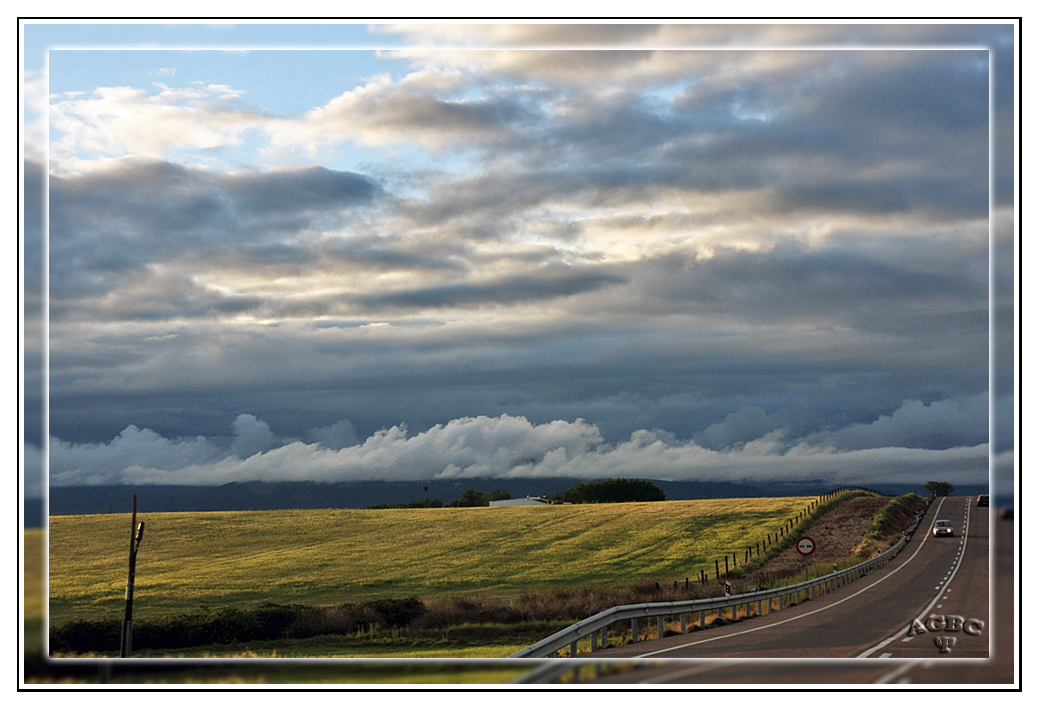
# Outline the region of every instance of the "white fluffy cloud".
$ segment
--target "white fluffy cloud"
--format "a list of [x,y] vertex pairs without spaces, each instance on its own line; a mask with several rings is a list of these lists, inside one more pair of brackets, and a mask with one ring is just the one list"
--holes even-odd
[[232,426],[236,438],[231,449],[232,454],[241,458],[246,458],[272,448],[274,441],[273,433],[267,423],[250,414],[242,414],[237,417]]
[[854,424],[815,439],[845,450],[869,448],[881,446],[923,446],[931,448],[942,448],[954,441],[983,440],[988,439],[988,418],[989,400],[985,392],[972,397],[956,400],[945,400],[926,404],[919,400],[906,400],[892,415],[885,415],[868,424]]
[[[51,443],[51,483],[58,486],[120,483],[216,485],[239,481],[288,481],[405,480],[478,478],[563,477],[590,479],[633,476],[666,480],[813,479],[896,482],[938,475],[957,483],[985,478],[989,446],[985,444],[936,449],[888,446],[842,451],[831,445],[785,442],[780,429],[743,444],[719,450],[677,439],[668,432],[640,430],[618,444],[607,443],[597,427],[581,419],[534,424],[522,416],[459,418],[411,436],[403,424],[379,431],[361,443],[335,448],[323,443],[292,442],[275,448],[269,426],[251,415],[240,415],[234,423],[235,439],[227,452],[202,437],[175,442],[146,429],[129,426],[109,444],[74,445],[54,439]],[[343,422],[321,431],[341,440],[353,430]]]
[[98,485],[128,482],[127,471],[141,467],[160,472],[172,472],[191,466],[204,465],[219,460],[222,454],[221,450],[202,436],[186,440],[170,440],[153,431],[130,425],[109,443],[71,444],[52,437],[49,449],[50,485]]
[[156,83],[154,91],[131,87],[98,87],[92,95],[66,94],[51,96],[49,117],[52,134],[50,153],[53,167],[59,170],[80,167],[84,157],[110,158],[132,155],[165,156],[178,149],[212,149],[241,143],[245,134],[263,125],[268,118],[234,106],[241,93],[228,86],[214,84],[175,88]]

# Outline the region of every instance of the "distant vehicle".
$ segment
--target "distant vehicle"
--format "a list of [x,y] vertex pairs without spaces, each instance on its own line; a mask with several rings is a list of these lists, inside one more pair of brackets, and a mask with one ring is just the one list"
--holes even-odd
[[934,524],[932,532],[934,537],[943,536],[953,536],[953,528],[951,522],[948,520],[939,520]]
[[979,495],[977,499],[977,507],[988,507],[989,503],[989,495]]

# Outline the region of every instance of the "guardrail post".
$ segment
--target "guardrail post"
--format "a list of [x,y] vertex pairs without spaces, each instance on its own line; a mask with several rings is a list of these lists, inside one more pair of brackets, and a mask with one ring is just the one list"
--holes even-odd
[[680,625],[681,633],[683,634],[687,633],[686,614],[682,613],[680,616]]
[[577,650],[577,640],[570,642],[570,658],[577,658],[578,653]]
[[660,639],[664,637],[664,616],[657,616],[657,638]]
[[590,653],[595,653],[597,650],[597,640],[598,630],[594,630],[590,635]]
[[639,622],[638,618],[632,618],[632,644],[639,642]]
[[701,610],[699,618],[699,629],[702,630],[706,627],[706,614],[704,610]]
[[602,631],[601,643],[601,647],[606,648],[608,644],[609,640],[608,634],[609,632],[609,627],[604,627]]

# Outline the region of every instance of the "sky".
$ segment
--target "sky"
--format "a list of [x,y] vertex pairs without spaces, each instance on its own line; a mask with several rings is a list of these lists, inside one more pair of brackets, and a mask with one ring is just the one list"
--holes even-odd
[[[26,405],[26,472],[49,461],[50,486],[109,484],[217,485],[235,481],[451,480],[538,477],[919,483],[934,479],[976,485],[1011,462],[1014,389],[1009,327],[1013,320],[1013,28],[1009,25],[336,25],[142,26],[25,26],[26,301],[47,328],[26,333],[26,348],[47,351],[46,368],[26,360],[27,391],[47,385],[47,409]],[[47,230],[47,251],[29,248],[32,227]],[[47,220],[34,221],[30,202],[46,197]]]

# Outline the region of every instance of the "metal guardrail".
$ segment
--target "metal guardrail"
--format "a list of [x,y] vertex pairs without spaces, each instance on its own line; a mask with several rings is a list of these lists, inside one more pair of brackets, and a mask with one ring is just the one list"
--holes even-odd
[[[594,653],[598,642],[605,647],[609,626],[626,620],[632,622],[632,639],[639,640],[639,620],[657,617],[658,637],[663,635],[665,617],[679,615],[682,632],[686,632],[686,614],[700,614],[700,629],[705,627],[705,614],[716,611],[720,616],[725,609],[732,609],[732,618],[736,619],[737,607],[744,606],[749,613],[752,604],[758,604],[758,614],[762,616],[763,602],[768,602],[768,608],[772,611],[772,600],[777,599],[781,610],[786,596],[789,606],[796,594],[799,602],[805,599],[810,600],[859,578],[885,564],[907,544],[909,537],[905,534],[892,548],[864,562],[834,573],[785,587],[722,597],[696,600],[634,604],[613,607],[581,621],[511,655],[509,658],[549,658],[562,648],[570,647],[570,658],[577,658],[577,643],[588,636]],[[918,515],[911,529],[911,535],[921,519]]]

